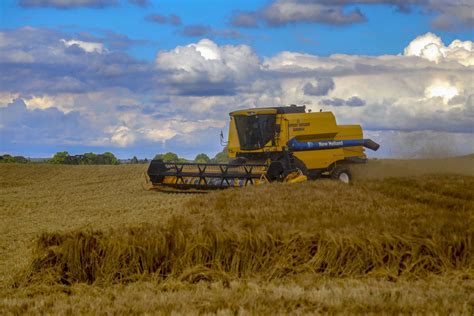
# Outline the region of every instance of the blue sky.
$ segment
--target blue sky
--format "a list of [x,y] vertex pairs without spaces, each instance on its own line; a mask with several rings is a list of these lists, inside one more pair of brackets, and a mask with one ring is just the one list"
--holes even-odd
[[[67,150],[73,153],[111,151],[122,157],[135,155],[151,157],[158,152],[173,150],[189,158],[200,152],[215,154],[220,148],[216,134],[227,125],[227,112],[235,108],[303,103],[316,109],[322,106],[334,112],[342,123],[361,123],[368,133],[388,144],[377,154],[383,156],[418,156],[419,152],[402,148],[401,143],[408,139],[422,149],[420,153],[462,154],[474,151],[472,139],[473,113],[473,6],[470,1],[420,0],[405,1],[391,0],[370,1],[359,0],[177,1],[79,0],[2,0],[0,4],[0,70],[2,77],[0,84],[0,151],[35,157],[52,155],[55,151]],[[326,91],[318,86],[329,82],[332,87]],[[434,143],[444,140],[445,144],[436,149]]]
[[[126,35],[131,39],[144,40],[148,43],[131,48],[129,53],[138,58],[152,60],[155,56],[157,49],[170,49],[190,42],[190,38],[179,34],[185,25],[205,25],[218,29],[232,29],[230,22],[234,10],[248,11],[257,10],[270,2],[268,1],[221,1],[217,0],[207,1],[150,1],[148,7],[142,7],[123,1],[117,5],[100,9],[92,8],[61,9],[51,8],[22,8],[16,0],[2,0],[1,28],[14,28],[27,25],[73,32],[87,32],[99,34],[105,31],[112,31]],[[234,28],[246,38],[230,39],[218,37],[214,40],[220,44],[245,43],[252,46],[260,56],[271,56],[281,51],[288,50],[325,56],[335,53],[374,55],[387,54],[397,54],[416,36],[431,31],[430,21],[435,14],[422,11],[420,7],[414,6],[411,13],[404,13],[392,5],[359,5],[346,6],[345,10],[349,11],[355,7],[361,8],[367,18],[367,22],[354,24],[348,27],[311,23],[297,23],[275,28],[262,27],[258,28]],[[182,19],[182,25],[178,27],[172,25],[151,23],[143,18],[154,13],[163,15],[176,14]],[[438,30],[437,34],[447,42],[457,39],[473,40],[474,36],[472,29],[466,28],[455,32]]]

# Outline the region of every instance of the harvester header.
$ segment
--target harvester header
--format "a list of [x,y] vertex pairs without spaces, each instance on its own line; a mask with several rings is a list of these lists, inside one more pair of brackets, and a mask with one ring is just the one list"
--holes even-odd
[[158,189],[168,188],[180,190],[199,190],[256,185],[272,181],[296,182],[324,177],[335,178],[347,183],[351,180],[350,165],[354,163],[363,163],[367,160],[365,149],[377,150],[380,145],[369,139],[364,139],[361,125],[338,125],[332,112],[314,112],[306,111],[306,107],[293,105],[285,107],[253,108],[231,112],[227,144],[229,156],[232,160],[227,164],[205,164],[165,162],[153,159],[148,170],[148,175],[154,187]]

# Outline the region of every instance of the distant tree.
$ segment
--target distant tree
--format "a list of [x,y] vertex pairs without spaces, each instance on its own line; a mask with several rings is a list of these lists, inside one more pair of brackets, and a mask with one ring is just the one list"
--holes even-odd
[[97,155],[91,152],[90,153],[86,153],[82,155],[80,162],[80,164],[90,165],[93,164],[100,164]]
[[139,162],[138,158],[135,156],[133,156],[133,157],[130,161],[131,164],[138,164]]
[[13,157],[16,163],[28,163],[29,161],[30,160],[22,156],[15,156]]
[[66,151],[62,151],[64,152],[57,152],[52,158],[49,162],[53,164],[61,164],[65,163],[69,156],[69,153]]
[[219,152],[212,160],[212,162],[219,163],[225,163],[229,162],[228,149],[227,147],[224,147],[223,151]]
[[16,163],[15,158],[8,154],[4,154],[6,155],[0,156],[0,162],[3,163]]
[[61,163],[65,164],[74,165],[78,165],[82,163],[83,159],[83,155],[76,155],[74,156],[67,156],[64,161],[64,162]]
[[177,154],[170,152],[163,154],[158,154],[153,158],[156,160],[162,160],[166,162],[178,162],[180,159]]
[[104,162],[104,164],[118,165],[119,163],[119,161],[113,153],[109,152],[106,152],[101,155],[98,156],[101,156],[103,158]]
[[200,154],[199,154],[195,157],[194,162],[197,163],[210,163],[211,161],[211,160],[206,154],[202,153]]
[[119,160],[115,156],[112,152],[106,152],[102,154],[96,154],[91,152],[89,153],[85,153],[81,155],[76,155],[72,156],[68,154],[69,153],[65,151],[56,153],[49,162],[55,164],[83,165],[115,165],[119,164]]

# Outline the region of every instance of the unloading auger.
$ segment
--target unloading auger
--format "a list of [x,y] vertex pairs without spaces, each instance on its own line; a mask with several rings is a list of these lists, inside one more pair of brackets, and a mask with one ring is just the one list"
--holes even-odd
[[257,185],[274,181],[299,182],[322,177],[328,177],[349,183],[351,179],[350,165],[356,163],[365,163],[367,159],[364,147],[376,151],[380,145],[369,139],[364,139],[361,125],[338,125],[332,112],[307,112],[305,106],[292,105],[285,107],[257,108],[235,111],[230,113],[229,135],[227,144],[229,156],[232,160],[227,164],[209,163],[165,162],[161,160],[154,160],[150,163],[147,173],[154,189],[175,191],[204,192],[208,190]]

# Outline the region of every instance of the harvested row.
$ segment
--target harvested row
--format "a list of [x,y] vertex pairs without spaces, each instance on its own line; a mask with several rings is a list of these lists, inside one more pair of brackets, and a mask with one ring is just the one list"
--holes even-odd
[[124,229],[105,231],[80,231],[69,233],[44,233],[38,240],[31,266],[16,279],[19,286],[38,283],[65,284],[79,283],[96,284],[126,283],[133,281],[150,279],[159,280],[171,277],[192,282],[203,280],[222,280],[257,277],[269,280],[299,273],[312,273],[335,277],[371,276],[390,279],[423,277],[433,274],[440,274],[457,270],[473,275],[474,250],[473,245],[474,233],[467,231],[447,235],[422,236],[408,235],[404,236],[391,234],[373,235],[362,233],[348,235],[331,232],[298,233],[281,230],[232,230],[206,225],[197,230],[177,219],[164,226],[148,225]]

